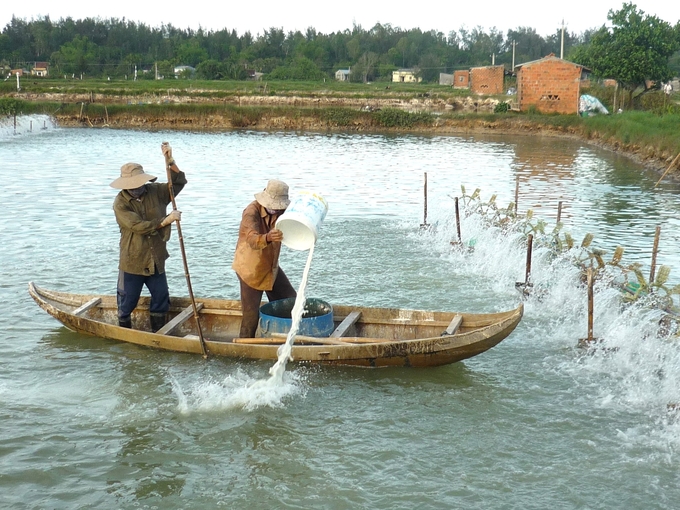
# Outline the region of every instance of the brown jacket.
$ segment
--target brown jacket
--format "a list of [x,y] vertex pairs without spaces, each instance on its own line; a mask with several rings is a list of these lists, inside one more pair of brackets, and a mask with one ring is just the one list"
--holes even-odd
[[[167,214],[167,206],[171,201],[170,195],[167,183],[146,183],[147,192],[138,200],[133,197],[125,190],[120,191],[114,201],[113,207],[116,220],[120,228],[120,248],[119,269],[128,273],[140,275],[152,275],[157,269],[159,273],[165,273],[165,261],[169,255],[166,248],[166,244],[170,237],[171,225],[159,229],[160,224]],[[187,182],[184,172],[172,172],[173,193],[178,195]]]
[[280,242],[267,243],[266,234],[275,227],[276,218],[266,213],[266,209],[255,200],[244,209],[232,267],[241,279],[252,288],[265,291],[272,290],[278,271],[278,263],[281,246]]

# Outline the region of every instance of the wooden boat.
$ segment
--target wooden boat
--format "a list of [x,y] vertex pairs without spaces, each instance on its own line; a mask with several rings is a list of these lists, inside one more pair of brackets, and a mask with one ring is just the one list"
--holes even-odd
[[[292,351],[294,361],[372,367],[402,366],[427,367],[449,364],[483,353],[505,339],[517,326],[523,314],[521,302],[517,308],[499,313],[480,314],[333,305],[333,317],[336,327],[330,336],[323,338],[296,336]],[[118,327],[116,296],[76,294],[43,289],[30,282],[28,291],[38,305],[68,328],[79,333],[171,351],[201,354],[202,349],[190,298],[171,297],[170,321],[155,334],[150,331],[148,307],[150,298],[143,296],[133,315],[133,329]],[[267,338],[238,338],[241,319],[240,300],[195,299],[199,313],[200,326],[208,355],[246,359],[277,360],[277,349],[285,340],[286,335],[273,333]]]

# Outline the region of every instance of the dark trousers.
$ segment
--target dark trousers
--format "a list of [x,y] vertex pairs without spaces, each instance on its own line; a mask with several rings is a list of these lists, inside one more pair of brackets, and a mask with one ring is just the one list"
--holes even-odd
[[169,291],[165,273],[156,273],[152,275],[137,275],[119,271],[117,290],[117,296],[118,314],[119,320],[126,320],[136,307],[144,285],[147,287],[151,295],[150,310],[151,314],[165,315],[169,310],[170,303],[169,298]]
[[[264,291],[251,288],[239,278],[240,286],[241,302],[243,314],[240,331],[240,338],[251,338],[255,337],[259,319],[259,309]],[[296,292],[289,281],[283,270],[279,268],[272,290],[266,292],[269,301],[273,301],[297,296]]]

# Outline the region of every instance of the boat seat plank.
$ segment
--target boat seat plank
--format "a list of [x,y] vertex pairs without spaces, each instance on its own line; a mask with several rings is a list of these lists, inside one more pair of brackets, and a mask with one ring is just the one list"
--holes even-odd
[[346,317],[331,334],[329,338],[338,338],[344,336],[352,325],[353,325],[357,322],[361,315],[361,311],[353,311],[346,316]]
[[442,336],[447,335],[453,335],[456,333],[460,326],[462,322],[463,318],[460,314],[456,314],[451,321],[449,325],[442,335]]
[[[194,312],[193,305],[190,305],[181,312],[157,331],[156,333],[162,335],[167,335],[172,334],[172,332],[192,316]],[[199,312],[203,307],[203,303],[196,303],[196,307]]]
[[99,296],[88,301],[73,311],[74,316],[75,315],[81,315],[83,314],[87,311],[101,303],[101,299]]

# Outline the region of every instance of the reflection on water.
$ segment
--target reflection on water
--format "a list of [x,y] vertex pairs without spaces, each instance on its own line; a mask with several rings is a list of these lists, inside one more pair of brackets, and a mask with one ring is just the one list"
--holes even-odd
[[[0,351],[0,422],[0,499],[5,507],[229,508],[485,508],[502,498],[510,508],[544,508],[559,503],[568,507],[668,509],[679,496],[674,453],[680,445],[680,421],[666,406],[680,400],[680,350],[675,340],[657,337],[658,316],[648,309],[621,309],[616,290],[598,289],[595,302],[595,334],[614,349],[585,355],[574,346],[586,332],[586,296],[575,267],[540,248],[533,254],[532,279],[546,294],[526,301],[524,319],[510,337],[489,352],[456,365],[425,370],[369,370],[291,365],[285,391],[256,406],[247,387],[266,376],[271,363],[200,358],[114,343],[69,332],[37,307],[26,293],[28,280],[59,291],[115,293],[119,237],[111,207],[115,192],[108,185],[128,160],[165,179],[160,143],[168,140],[190,183],[177,199],[195,295],[234,298],[239,290],[231,265],[242,209],[271,177],[289,182],[292,194],[301,189],[317,191],[330,203],[311,265],[307,294],[341,304],[487,312],[506,309],[518,303],[515,282],[524,280],[526,250],[522,238],[487,228],[474,216],[462,220],[463,241],[475,240],[474,252],[452,251],[450,241],[456,237],[453,198],[479,187],[484,201],[496,194],[500,207],[512,203],[519,178],[519,212],[531,209],[551,226],[562,200],[564,228],[579,242],[588,231],[595,235],[594,244],[612,253],[617,245],[625,246],[624,263],[639,261],[648,275],[655,227],[662,227],[658,263],[672,266],[672,281],[680,279],[678,185],[667,181],[654,188],[657,177],[618,155],[572,141],[539,137],[310,134],[246,132],[211,133],[52,129],[25,136],[0,136],[5,214],[0,216],[0,296],[2,300]],[[173,294],[187,294],[176,232],[169,244],[168,278]],[[305,264],[305,253],[282,250],[281,265],[297,287]],[[422,231],[424,172],[428,178],[428,220],[436,228]]]

